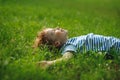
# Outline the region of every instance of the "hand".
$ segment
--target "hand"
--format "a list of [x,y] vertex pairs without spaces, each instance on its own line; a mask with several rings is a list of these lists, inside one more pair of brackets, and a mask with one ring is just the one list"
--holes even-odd
[[49,67],[51,64],[52,66],[52,61],[39,61],[41,62],[37,62],[37,66],[39,66],[43,69],[45,69]]

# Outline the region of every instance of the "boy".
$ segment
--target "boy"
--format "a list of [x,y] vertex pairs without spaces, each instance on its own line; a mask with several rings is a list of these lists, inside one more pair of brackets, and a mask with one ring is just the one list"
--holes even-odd
[[113,48],[115,51],[115,53],[120,54],[120,39],[113,37],[107,36],[97,35],[92,33],[85,35],[83,35],[81,36],[68,39],[67,38],[67,30],[60,28],[47,28],[38,33],[38,35],[36,39],[33,47],[35,48],[41,45],[44,45],[53,46],[61,51],[63,56],[59,59],[58,59],[51,61],[42,61],[38,62],[39,65],[44,68],[48,67],[53,64],[61,61],[66,61],[74,56],[72,55],[74,54],[81,53],[90,51],[101,52],[110,52]]

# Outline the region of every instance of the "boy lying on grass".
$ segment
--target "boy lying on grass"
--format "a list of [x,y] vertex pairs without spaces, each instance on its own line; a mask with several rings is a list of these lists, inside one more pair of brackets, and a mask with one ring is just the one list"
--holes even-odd
[[61,58],[51,61],[42,61],[38,62],[39,65],[44,68],[48,67],[53,64],[58,63],[56,62],[66,61],[71,58],[72,58],[74,54],[86,52],[90,51],[101,52],[106,52],[110,53],[110,51],[114,49],[114,50],[116,54],[120,54],[120,39],[110,36],[106,36],[94,34],[92,33],[85,35],[80,36],[71,38],[69,39],[67,39],[67,30],[65,30],[61,28],[47,28],[43,30],[39,33],[38,34],[33,47],[36,48],[39,46],[44,45],[53,46],[61,51],[61,52],[63,56]]

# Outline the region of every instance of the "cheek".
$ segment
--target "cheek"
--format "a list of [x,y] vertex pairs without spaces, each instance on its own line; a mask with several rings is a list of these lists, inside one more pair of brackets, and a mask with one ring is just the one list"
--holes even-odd
[[59,31],[55,31],[56,36],[60,36],[61,34],[61,32]]
[[55,36],[60,36],[62,34],[59,32],[55,34],[57,35]]

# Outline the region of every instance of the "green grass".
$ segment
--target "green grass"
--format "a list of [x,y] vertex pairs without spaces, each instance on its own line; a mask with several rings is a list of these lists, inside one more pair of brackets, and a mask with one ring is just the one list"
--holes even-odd
[[104,1],[98,0],[33,0],[0,0],[0,80],[119,80],[120,78],[120,58],[118,57],[117,57],[113,60],[105,60],[104,58],[104,54],[100,55],[93,52],[89,54],[86,53],[82,54],[78,54],[67,62],[58,63],[58,64],[52,66],[45,70],[43,70],[39,67],[35,66],[37,61],[46,60],[52,60],[58,58],[62,56],[60,53],[56,54],[53,54],[53,52],[49,52],[48,50],[43,48],[43,50],[39,49],[38,50],[36,55],[32,55],[32,53],[33,49],[31,47],[38,31],[42,29],[44,26],[49,27],[54,27],[59,26],[68,30],[69,32],[69,37],[79,36],[84,34],[91,33],[89,32],[105,35],[109,35],[114,36],[120,38],[120,5],[119,6],[120,1],[118,0],[102,0]]

